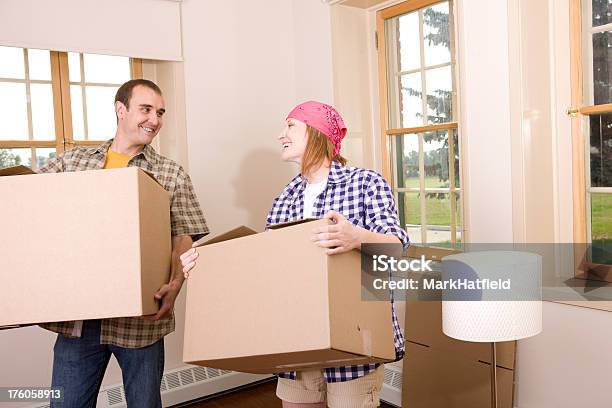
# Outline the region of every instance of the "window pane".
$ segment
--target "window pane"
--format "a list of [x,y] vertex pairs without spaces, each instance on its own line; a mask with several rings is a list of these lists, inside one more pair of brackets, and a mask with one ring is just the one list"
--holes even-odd
[[37,148],[36,150],[35,148],[36,160],[36,166],[35,170],[39,169],[51,159],[55,157],[56,155],[56,149],[54,148]]
[[452,121],[451,103],[452,99],[452,75],[450,66],[428,70],[426,72],[427,102],[427,107],[428,123],[432,124],[448,122]]
[[119,87],[105,87],[87,86],[86,91],[87,119],[88,123],[88,140],[106,140],[114,136],[116,129],[116,117],[114,107],[114,97]]
[[55,140],[55,128],[53,102],[52,85],[50,84],[31,84],[30,89],[32,116],[33,138],[36,140]]
[[[446,226],[450,226],[450,203],[449,194],[445,193],[427,192],[425,197],[426,207],[427,225]],[[434,242],[436,241],[428,240],[428,242]]]
[[7,47],[0,46],[0,78],[25,79],[25,70],[23,48]]
[[85,140],[84,120],[83,115],[82,87],[78,85],[71,85],[70,90],[71,106],[72,120],[73,140]]
[[108,56],[104,55],[88,54],[84,54],[85,82],[112,83],[121,84],[129,80],[131,76],[129,58],[127,57]]
[[406,192],[404,193],[398,193],[398,209],[402,226],[405,228],[412,243],[422,243],[421,236],[420,198],[420,193]]
[[604,25],[612,22],[612,2],[609,0],[592,0],[592,24],[594,27]]
[[31,162],[31,148],[19,148],[17,149],[0,149],[0,168],[10,167],[20,165],[30,166]]
[[591,187],[612,187],[612,114],[606,115],[597,115],[590,116],[590,165]]
[[0,140],[28,140],[28,125],[27,108],[26,89],[25,84],[15,83],[0,83],[0,111],[2,114],[2,120],[0,120]]
[[[451,194],[447,193],[429,192],[425,192],[425,211],[427,219],[427,226],[422,225],[420,202],[420,193],[414,192],[401,192],[397,193],[398,209],[401,224],[404,226],[412,243],[424,243],[447,247],[451,246],[453,230],[451,227],[452,222],[451,217],[451,204],[450,200]],[[454,239],[457,247],[461,242],[461,218],[460,197],[458,193],[453,194],[455,202],[455,235]],[[424,242],[421,232],[424,227],[426,231],[426,239]]]
[[69,75],[69,82],[81,82],[80,59],[80,53],[70,52],[68,53]]
[[[438,193],[426,193],[427,225],[426,229],[427,233],[427,244],[432,244],[436,246],[448,248],[453,247],[459,247],[461,242],[461,230],[460,205],[459,195],[455,193],[455,232],[451,227],[453,219],[451,220],[450,194]],[[452,246],[453,237],[453,233],[455,234],[454,239],[456,245]]]
[[402,127],[408,127],[419,126],[423,124],[422,106],[421,75],[420,73],[414,73],[401,76],[401,105]]
[[610,251],[612,244],[612,194],[600,193],[593,193],[591,196],[591,227],[592,241],[591,260],[593,263],[606,264],[612,264],[612,255]]
[[419,188],[419,146],[418,135],[414,134],[396,136],[397,145],[396,152],[402,156],[396,158],[398,179],[396,185],[402,188]]
[[[425,188],[451,188],[449,165],[448,138],[449,130],[440,130],[442,131],[429,132],[421,134],[423,138],[423,156],[425,171]],[[406,134],[399,136],[394,136],[395,143],[394,150],[394,166],[397,177],[394,184],[400,188],[420,188],[419,169],[419,134]],[[454,187],[459,189],[459,157],[458,136],[456,131],[451,130],[454,140]]]
[[35,80],[51,80],[51,75],[50,52],[46,50],[28,49],[28,56],[29,78]]
[[601,104],[612,103],[612,31],[597,33],[593,34],[593,70],[594,104]]
[[400,71],[406,71],[420,68],[421,63],[420,61],[419,30],[419,25],[418,12],[413,12],[399,17],[399,37],[400,59]]
[[423,135],[424,143],[423,142],[425,169],[425,188],[450,188],[449,173],[448,138],[448,131],[438,131],[436,132],[428,132]]
[[449,10],[449,3],[445,2],[427,8],[423,10],[423,26],[425,62],[426,66],[436,65],[450,62]]
[[612,240],[612,194],[600,193],[591,193],[591,219],[592,241]]

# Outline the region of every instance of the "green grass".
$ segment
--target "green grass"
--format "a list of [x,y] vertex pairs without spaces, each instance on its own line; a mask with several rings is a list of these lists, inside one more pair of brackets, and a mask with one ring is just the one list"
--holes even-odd
[[[430,196],[426,196],[426,203],[427,225],[433,225],[450,226],[450,195],[445,193],[444,198],[439,198]],[[404,198],[404,208],[405,222],[409,224],[421,224],[420,204],[419,193],[408,192],[401,194]],[[425,182],[426,188],[434,188],[447,187],[446,182],[440,180],[436,177],[426,177]],[[419,188],[419,178],[411,178],[405,180],[405,188]],[[457,201],[456,206],[457,213],[456,218],[457,225],[461,224],[459,203]]]
[[[435,197],[426,197],[425,201],[427,222],[428,225],[433,225],[450,226],[450,200],[449,195],[445,194],[444,198],[440,199]],[[421,224],[421,217],[419,193],[404,193],[404,211],[406,223],[411,224]],[[459,211],[457,211],[457,222],[459,225],[461,221]]]
[[[425,188],[448,188],[449,185],[449,181],[442,181],[437,177],[433,176],[425,177]],[[404,187],[409,188],[416,188],[420,187],[419,181],[419,177],[412,177],[404,180]]]
[[[445,226],[449,227],[451,223],[451,209],[450,194],[446,193],[439,193],[426,194],[425,199],[427,225],[434,226]],[[403,212],[404,217],[403,221],[407,224],[422,225],[419,193],[415,192],[407,192],[403,193],[399,193],[399,211]],[[436,177],[427,177],[425,181],[426,188],[441,188],[448,187],[445,182],[441,181]],[[461,222],[461,214],[458,200],[456,200],[456,217],[455,222],[458,230],[460,230]],[[405,180],[404,187],[415,188],[419,187],[419,180],[415,178]],[[442,247],[451,247],[450,240],[449,242],[437,243],[434,245]],[[458,193],[455,197],[459,197]]]
[[608,240],[612,239],[612,194],[600,193],[593,193],[591,196],[591,221],[592,237],[593,241],[600,240]]

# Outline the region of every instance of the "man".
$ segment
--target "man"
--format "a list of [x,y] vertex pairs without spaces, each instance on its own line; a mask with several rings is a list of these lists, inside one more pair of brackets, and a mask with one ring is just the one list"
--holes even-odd
[[192,246],[192,237],[196,239],[209,232],[189,177],[180,165],[156,153],[150,145],[162,127],[165,110],[162,92],[156,84],[148,80],[138,79],[126,82],[118,90],[115,99],[117,126],[115,137],[100,146],[91,148],[77,148],[63,153],[45,165],[39,172],[59,172],[137,166],[151,172],[171,196],[172,261],[170,282],[162,286],[154,296],[160,301],[160,309],[156,315],[136,318],[122,318],[46,324],[42,326],[59,334],[54,349],[52,387],[63,387],[64,403],[52,403],[51,406],[74,407],[90,407],[95,405],[100,386],[111,354],[115,355],[121,369],[128,407],[161,407],[160,387],[164,364],[164,346],[163,337],[174,330],[173,306],[183,284],[183,278],[179,256]]

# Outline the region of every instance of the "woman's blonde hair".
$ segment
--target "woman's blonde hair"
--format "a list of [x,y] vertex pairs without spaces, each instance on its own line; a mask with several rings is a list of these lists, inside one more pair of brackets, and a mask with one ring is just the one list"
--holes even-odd
[[328,159],[330,163],[336,161],[345,166],[348,161],[338,153],[338,154],[334,156],[334,151],[335,147],[332,141],[323,133],[311,126],[307,125],[306,133],[307,137],[307,142],[301,164],[301,172],[302,176],[307,176],[312,171],[317,169],[322,164],[325,159]]

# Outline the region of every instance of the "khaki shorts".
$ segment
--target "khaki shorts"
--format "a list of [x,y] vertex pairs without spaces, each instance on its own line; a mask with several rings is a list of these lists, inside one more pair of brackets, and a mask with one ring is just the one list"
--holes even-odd
[[377,407],[381,404],[379,399],[384,377],[384,366],[382,365],[374,371],[362,377],[344,382],[324,383],[323,370],[315,370],[298,372],[296,380],[278,378],[276,395],[282,400],[294,403],[318,403],[326,401],[329,408],[364,408]]

